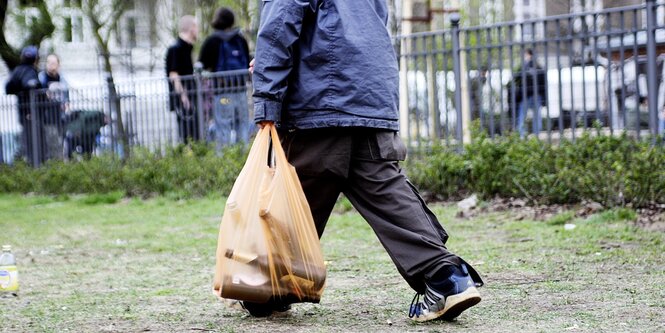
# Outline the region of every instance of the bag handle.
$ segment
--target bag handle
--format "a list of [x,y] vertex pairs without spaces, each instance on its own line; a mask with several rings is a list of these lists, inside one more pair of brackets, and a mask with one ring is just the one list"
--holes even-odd
[[281,167],[285,167],[289,164],[284,150],[281,144],[276,128],[273,124],[269,124],[271,125],[266,125],[266,127],[270,127],[270,131],[272,142],[271,148],[272,154],[270,162],[272,167],[276,166],[276,162],[280,162],[285,165]]

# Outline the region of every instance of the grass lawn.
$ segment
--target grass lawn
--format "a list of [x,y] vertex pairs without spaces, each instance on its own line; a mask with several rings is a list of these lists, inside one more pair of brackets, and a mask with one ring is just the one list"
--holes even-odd
[[328,264],[328,284],[321,304],[297,304],[289,313],[264,319],[249,318],[243,311],[227,308],[211,294],[211,285],[218,228],[224,199],[214,197],[183,201],[166,198],[117,200],[112,196],[62,197],[0,195],[0,244],[12,244],[19,263],[21,289],[19,298],[0,299],[0,332],[384,332],[665,332],[665,233],[639,230],[618,211],[608,211],[583,220],[572,220],[576,228],[568,231],[555,218],[551,222],[515,221],[513,212],[491,213],[470,219],[455,219],[455,207],[432,206],[451,236],[448,248],[464,257],[482,273],[487,284],[481,291],[483,301],[451,323],[411,324],[406,314],[413,294],[400,277],[369,227],[355,211],[334,214],[321,243]]

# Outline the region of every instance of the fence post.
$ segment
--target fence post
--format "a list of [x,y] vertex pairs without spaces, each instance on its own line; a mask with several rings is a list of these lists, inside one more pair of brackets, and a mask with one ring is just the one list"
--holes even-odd
[[648,68],[647,73],[647,79],[649,122],[649,126],[654,142],[658,133],[658,95],[657,78],[656,37],[656,28],[657,24],[656,19],[656,13],[657,9],[656,4],[656,0],[646,0],[646,5],[647,27],[646,31],[647,35],[647,64]]
[[206,136],[205,124],[207,120],[208,120],[204,113],[203,100],[203,82],[202,78],[203,66],[199,61],[194,66],[194,77],[196,93],[196,109],[199,129],[200,140],[205,142]]
[[[108,96],[109,119],[111,146],[111,153],[115,156],[118,152],[116,148],[117,141],[116,136],[116,126],[114,126],[115,119],[115,102],[114,102],[117,97],[116,91],[114,85],[113,79],[111,75],[106,75],[106,80]],[[122,158],[120,155],[116,157]]]
[[[400,127],[401,137],[404,139],[408,149],[412,150],[411,123],[411,118],[409,106],[410,105],[409,96],[409,59],[412,55],[413,50],[412,39],[413,25],[410,20],[403,20],[401,34],[398,38],[400,39],[400,49],[398,54],[399,68],[400,69],[399,76],[399,95]],[[413,0],[403,0],[401,14],[403,18],[413,18]]]
[[[39,132],[41,128],[40,124],[41,120],[39,116],[38,111],[36,97],[36,90],[27,91],[29,95],[30,123],[31,131],[32,147],[30,148],[26,146],[26,156],[32,156],[32,163],[33,167],[39,167],[41,163],[41,133]],[[32,154],[28,154],[28,149],[32,149]]]
[[[121,160],[125,161],[129,158],[130,150],[128,139],[125,132],[124,123],[121,111],[121,104],[112,74],[108,72],[106,79],[107,83],[109,106],[111,122],[111,148],[114,154],[118,154]],[[118,138],[121,149],[116,149],[116,145],[118,144]],[[114,115],[116,119],[113,119]]]
[[437,75],[436,70],[437,66],[435,65],[436,59],[436,55],[434,51],[436,47],[434,37],[424,37],[425,49],[427,53],[426,58],[427,84],[428,98],[429,120],[428,118],[429,126],[429,132],[430,140],[437,140],[441,138],[441,129],[440,114],[437,101],[438,96],[437,89]]
[[456,128],[456,138],[459,145],[463,148],[464,140],[464,134],[462,104],[462,84],[461,61],[460,35],[460,31],[459,27],[460,17],[459,13],[452,13],[450,16],[450,20],[452,27],[452,42],[453,70],[455,78],[455,108],[457,117]]

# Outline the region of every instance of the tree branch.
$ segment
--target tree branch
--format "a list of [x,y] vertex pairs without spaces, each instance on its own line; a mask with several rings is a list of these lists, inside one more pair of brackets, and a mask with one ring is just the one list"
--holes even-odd
[[39,45],[46,37],[51,35],[55,31],[55,27],[52,20],[50,13],[45,1],[41,0],[34,3],[37,8],[40,14],[40,18],[31,27],[30,33],[26,41],[27,45]]
[[8,0],[0,0],[0,55],[9,69],[12,70],[20,63],[20,59],[19,52],[9,45],[6,40],[4,28],[5,24],[7,10]]
[[[39,19],[34,21],[35,23],[30,26],[28,38],[21,45],[34,45],[39,46],[43,40],[51,35],[55,31],[55,27],[52,21],[51,15],[47,6],[45,0],[34,1],[34,5],[38,10],[40,15]],[[8,0],[0,0],[0,56],[11,71],[20,63],[20,49],[16,49],[7,42],[5,35],[5,25],[7,14],[8,4]]]

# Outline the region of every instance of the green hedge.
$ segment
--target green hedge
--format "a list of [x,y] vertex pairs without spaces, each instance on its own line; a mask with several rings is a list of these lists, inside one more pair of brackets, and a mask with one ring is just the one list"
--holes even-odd
[[[665,203],[665,148],[660,144],[655,145],[623,136],[614,137],[585,135],[574,142],[567,141],[557,145],[549,145],[534,139],[522,140],[515,136],[492,139],[478,134],[462,153],[443,147],[435,147],[423,157],[411,156],[406,164],[407,173],[416,186],[443,199],[457,199],[474,192],[486,198],[497,196],[525,198],[536,203],[573,203],[591,199],[608,207],[630,204],[638,208],[653,203]],[[228,194],[245,160],[247,151],[241,146],[226,149],[219,158],[210,147],[203,145],[186,146],[182,145],[160,154],[139,150],[134,151],[131,159],[124,163],[110,156],[70,163],[53,161],[40,168],[34,169],[24,164],[10,166],[0,165],[0,192],[58,194],[87,193],[123,193],[129,196],[144,196],[172,194],[182,197],[200,196],[212,193]]]
[[573,142],[567,140],[559,145],[551,145],[534,139],[522,140],[515,136],[491,139],[481,134],[460,153],[444,147],[436,147],[426,156],[410,160],[408,167],[410,179],[421,189],[448,199],[457,199],[472,192],[487,197],[499,196],[525,198],[537,203],[573,203],[588,200],[598,202],[608,207],[630,204],[638,208],[653,203],[665,203],[665,149],[661,143],[653,145],[649,142],[635,140],[626,136],[594,136],[587,134]]
[[199,196],[211,193],[228,193],[246,158],[246,150],[239,146],[225,149],[221,157],[217,156],[211,147],[196,144],[191,146],[181,145],[162,154],[154,153],[143,150],[134,150],[130,159],[125,163],[112,156],[103,156],[77,162],[67,163],[60,161],[49,161],[41,168],[32,168],[22,162],[12,166],[0,165],[0,192],[57,194],[122,192],[129,196],[146,196],[172,194],[184,197]]

